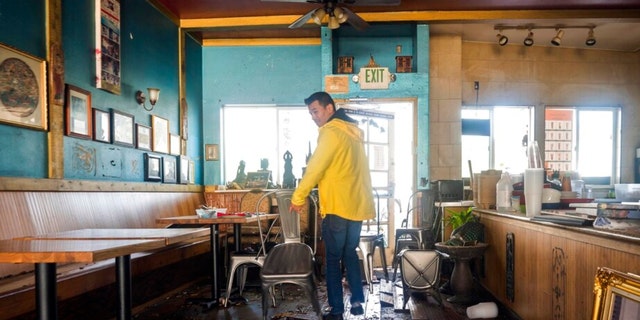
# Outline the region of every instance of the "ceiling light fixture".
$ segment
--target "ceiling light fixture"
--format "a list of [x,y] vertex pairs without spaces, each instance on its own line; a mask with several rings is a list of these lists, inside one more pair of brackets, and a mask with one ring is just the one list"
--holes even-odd
[[559,46],[561,43],[562,38],[564,34],[564,30],[560,29],[557,33],[555,37],[551,40],[551,44],[555,46]]
[[508,38],[507,36],[503,35],[502,34],[502,30],[499,30],[499,32],[496,36],[498,39],[498,44],[501,46],[503,46],[507,44],[509,39]]
[[143,92],[139,90],[135,92],[135,98],[138,104],[142,106],[145,110],[150,111],[152,111],[159,97],[159,95],[160,89],[156,88],[148,88],[149,100],[151,106],[148,109],[145,102],[146,98]]
[[523,42],[525,46],[532,46],[534,43],[533,37],[534,33],[529,28],[529,32],[527,36],[524,40]]
[[590,28],[589,33],[588,31],[588,36],[585,42],[585,45],[590,46],[592,46],[596,44],[596,40],[594,36],[594,32],[593,28]]
[[592,46],[596,44],[594,33],[595,25],[577,25],[573,26],[569,25],[557,25],[537,26],[532,24],[518,25],[503,25],[499,24],[494,26],[494,30],[498,30],[498,43],[502,45],[506,44],[509,40],[501,33],[505,30],[527,30],[527,35],[522,43],[526,46],[531,46],[534,44],[533,35],[533,29],[552,29],[556,30],[556,35],[551,39],[551,44],[555,46],[560,46],[566,29],[589,29],[588,35],[585,41],[585,46]]

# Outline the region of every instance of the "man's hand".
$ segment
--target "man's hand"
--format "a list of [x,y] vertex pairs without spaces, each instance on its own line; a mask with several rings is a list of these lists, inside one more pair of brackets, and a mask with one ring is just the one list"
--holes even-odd
[[306,202],[302,205],[294,205],[293,202],[290,206],[289,210],[293,212],[295,212],[299,214],[306,204]]

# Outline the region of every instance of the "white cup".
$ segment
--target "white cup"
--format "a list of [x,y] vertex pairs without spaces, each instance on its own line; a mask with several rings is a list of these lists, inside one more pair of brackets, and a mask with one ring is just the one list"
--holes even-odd
[[497,305],[493,302],[484,302],[468,307],[466,310],[467,317],[471,319],[480,318],[494,318],[498,316],[498,309]]
[[526,217],[533,217],[538,214],[540,214],[542,203],[542,191],[544,184],[544,168],[528,168],[530,169],[525,169],[524,184],[525,205],[526,209]]

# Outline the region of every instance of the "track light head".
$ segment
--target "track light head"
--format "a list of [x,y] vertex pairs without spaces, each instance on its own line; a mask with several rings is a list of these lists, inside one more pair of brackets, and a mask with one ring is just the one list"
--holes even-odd
[[558,46],[561,44],[561,40],[564,34],[564,32],[563,30],[559,30],[556,35],[551,41],[551,44],[555,45],[553,46]]
[[594,32],[593,28],[591,28],[588,33],[588,36],[585,42],[585,45],[590,46],[592,46],[596,44],[596,39],[594,36]]
[[498,38],[498,44],[501,46],[503,46],[507,44],[508,42],[508,37],[499,33],[495,36]]
[[533,35],[534,35],[532,31],[530,29],[526,38],[525,38],[523,42],[525,46],[532,46],[534,44]]

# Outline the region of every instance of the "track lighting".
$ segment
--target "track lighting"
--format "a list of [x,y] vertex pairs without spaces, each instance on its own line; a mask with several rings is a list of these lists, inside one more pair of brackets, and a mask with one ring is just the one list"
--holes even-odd
[[558,31],[555,37],[551,40],[551,44],[555,45],[553,46],[558,46],[561,44],[561,40],[564,34],[564,30],[558,30]]
[[529,32],[527,36],[524,40],[523,42],[525,46],[532,46],[534,44],[533,35],[534,35],[532,31],[530,29]]
[[495,36],[498,38],[498,44],[501,46],[503,46],[507,44],[508,42],[508,37],[504,35],[501,34],[502,31]]
[[494,30],[498,30],[500,32],[497,34],[498,42],[502,47],[508,42],[508,38],[501,33],[505,30],[526,30],[527,35],[523,41],[524,46],[532,46],[534,43],[533,35],[534,37],[533,29],[553,29],[556,31],[555,35],[550,42],[553,46],[560,46],[565,32],[568,29],[588,29],[588,35],[584,43],[587,46],[593,46],[597,43],[594,34],[595,25],[573,25],[575,26],[567,25],[539,26],[531,24],[519,25],[505,25],[499,24],[494,26]]
[[596,40],[594,36],[594,32],[593,28],[591,28],[588,33],[588,36],[585,42],[585,45],[590,46],[592,46],[596,44]]

